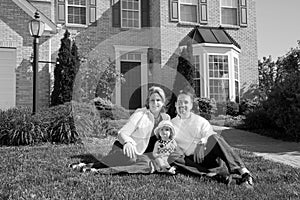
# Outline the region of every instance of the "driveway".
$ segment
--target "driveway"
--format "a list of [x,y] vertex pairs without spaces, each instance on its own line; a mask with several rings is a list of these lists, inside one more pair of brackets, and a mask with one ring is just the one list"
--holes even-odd
[[269,159],[276,162],[279,162],[290,165],[297,168],[300,168],[300,143],[292,142],[287,142],[263,136],[258,134],[236,129],[229,128],[225,127],[213,126],[214,130],[220,133],[231,146],[237,148],[252,152],[256,155],[264,157],[265,159]]

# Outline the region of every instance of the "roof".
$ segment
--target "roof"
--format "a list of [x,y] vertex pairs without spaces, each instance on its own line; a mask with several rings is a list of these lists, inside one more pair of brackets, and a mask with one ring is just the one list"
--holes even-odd
[[[31,4],[31,3],[26,0],[11,0],[22,9],[30,16],[33,18],[34,18],[34,14],[38,9]],[[40,20],[44,22],[45,24],[45,31],[56,32],[56,30],[57,28],[55,23],[53,22],[45,15],[39,10],[40,18]]]
[[192,43],[193,44],[209,43],[218,44],[230,44],[235,45],[237,48],[241,49],[240,45],[222,28],[208,28],[196,27],[191,31],[190,31],[186,37],[179,43],[179,46],[186,46],[187,44],[191,39]]

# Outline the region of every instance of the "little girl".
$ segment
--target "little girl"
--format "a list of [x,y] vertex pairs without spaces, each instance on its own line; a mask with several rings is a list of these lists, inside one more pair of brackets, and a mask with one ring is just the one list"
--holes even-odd
[[165,172],[173,174],[175,174],[175,167],[171,167],[167,161],[169,156],[176,148],[177,144],[174,139],[175,134],[175,130],[171,122],[164,120],[166,121],[161,121],[157,127],[154,131],[155,134],[158,139],[155,144],[153,152],[153,157],[154,155],[156,168],[159,172]]

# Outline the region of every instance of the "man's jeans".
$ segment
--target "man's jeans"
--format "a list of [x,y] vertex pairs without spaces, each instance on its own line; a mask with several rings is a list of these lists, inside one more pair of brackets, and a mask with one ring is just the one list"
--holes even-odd
[[194,161],[194,155],[185,156],[181,153],[177,151],[171,155],[168,161],[182,170],[185,171],[200,175],[211,173],[222,174],[229,174],[239,173],[239,169],[243,168],[244,164],[239,156],[233,150],[230,146],[224,139],[222,136],[216,134],[209,137],[206,145],[204,161],[199,164]]

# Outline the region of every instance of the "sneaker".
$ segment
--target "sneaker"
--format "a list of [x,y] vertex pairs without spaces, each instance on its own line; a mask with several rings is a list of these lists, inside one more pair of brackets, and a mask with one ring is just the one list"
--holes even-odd
[[214,176],[212,176],[212,178],[221,183],[223,183],[228,186],[231,184],[232,180],[232,175],[228,174],[229,175],[225,174],[227,175],[223,174],[217,174]]
[[242,174],[242,177],[240,181],[240,184],[244,185],[247,189],[253,189],[254,184],[253,182],[253,178],[250,173],[246,173]]
[[173,175],[177,174],[176,173],[176,167],[172,166],[173,167],[167,168],[167,173]]

